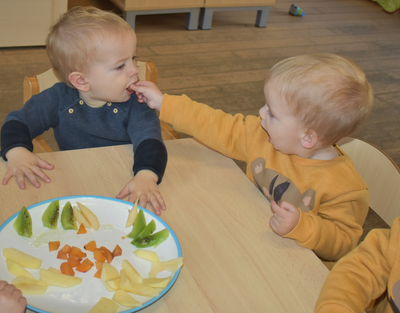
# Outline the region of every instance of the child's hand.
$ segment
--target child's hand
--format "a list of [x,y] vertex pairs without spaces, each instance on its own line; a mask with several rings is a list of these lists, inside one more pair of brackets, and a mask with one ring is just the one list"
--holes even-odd
[[25,312],[25,308],[27,304],[27,301],[25,297],[23,297],[22,292],[13,285],[9,284],[5,281],[0,281],[0,313],[21,313]]
[[28,150],[22,147],[16,147],[11,149],[6,153],[7,163],[8,170],[7,171],[2,182],[3,186],[7,184],[11,177],[15,176],[20,189],[26,189],[25,179],[25,175],[29,181],[35,186],[33,187],[39,188],[41,185],[37,177],[41,178],[44,182],[49,183],[51,179],[41,170],[44,169],[50,170],[54,168],[54,165],[52,165],[37,156]]
[[287,234],[294,229],[298,222],[300,218],[300,214],[299,209],[288,202],[284,201],[279,205],[274,201],[271,202],[271,207],[274,212],[274,214],[270,219],[269,223],[272,230],[279,235],[283,236]]
[[156,109],[159,111],[161,110],[161,106],[163,98],[163,94],[154,83],[147,81],[138,81],[137,83],[133,84],[130,85],[130,88],[135,91],[136,94],[140,103],[146,102],[148,106],[152,109]]
[[165,211],[166,209],[165,203],[157,185],[158,177],[154,172],[147,170],[140,170],[135,176],[123,189],[115,198],[122,199],[129,195],[128,201],[134,203],[139,196],[139,205],[145,208],[149,201],[153,208],[156,215],[160,215],[161,213],[160,209]]

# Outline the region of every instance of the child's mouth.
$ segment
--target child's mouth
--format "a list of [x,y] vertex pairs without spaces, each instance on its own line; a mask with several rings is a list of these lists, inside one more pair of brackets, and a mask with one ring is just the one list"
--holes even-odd
[[126,88],[126,90],[129,94],[133,94],[134,92],[134,90],[129,86],[130,87]]

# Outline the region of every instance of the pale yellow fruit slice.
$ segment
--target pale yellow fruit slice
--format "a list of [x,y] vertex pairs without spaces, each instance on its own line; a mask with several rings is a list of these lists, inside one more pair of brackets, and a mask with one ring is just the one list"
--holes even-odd
[[149,273],[149,278],[154,278],[160,273],[164,271],[168,271],[172,273],[172,275],[179,269],[183,266],[184,257],[179,257],[177,258],[166,261],[160,262],[152,262],[152,266],[151,269]]
[[96,232],[99,229],[100,225],[99,221],[96,215],[88,208],[84,205],[78,202],[77,201],[78,206],[81,211],[81,212]]
[[48,270],[54,272],[58,273],[62,273],[61,270],[51,267],[50,266]]
[[141,284],[143,283],[143,279],[141,276],[134,267],[128,260],[124,259],[122,263],[122,267],[127,275],[132,284]]
[[156,252],[147,250],[139,249],[138,249],[133,252],[137,257],[153,262],[158,262],[160,261],[158,256]]
[[44,294],[47,290],[47,285],[42,283],[39,283],[36,279],[32,279],[25,277],[21,276],[14,279],[12,282],[15,286],[17,288],[25,295],[33,295]]
[[120,286],[119,288],[127,291],[128,290],[130,289],[131,285],[132,284],[127,275],[124,269],[121,269],[120,271],[120,275],[121,279],[120,282]]
[[7,267],[9,272],[15,276],[18,277],[26,277],[34,280],[35,282],[36,280],[27,270],[17,263],[7,258],[6,261]]
[[120,285],[121,277],[116,277],[118,278],[115,278],[111,280],[106,281],[106,282],[110,288],[114,290],[118,290],[120,287]]
[[126,227],[129,227],[133,225],[136,219],[138,212],[138,205],[139,197],[138,197],[134,205],[130,211],[128,217],[126,224]]
[[117,312],[119,308],[118,304],[113,301],[110,299],[103,297],[92,307],[92,309],[87,313],[115,313]]
[[120,277],[120,275],[117,269],[113,266],[107,263],[103,263],[101,274],[101,279],[108,291],[114,291],[119,288],[113,288],[106,282],[109,281],[110,281]]
[[168,277],[164,278],[147,278],[143,279],[143,284],[147,285],[154,288],[165,288],[169,283],[171,279],[171,277]]
[[42,263],[42,260],[25,253],[14,248],[4,248],[3,251],[3,255],[7,258],[17,263],[21,266],[27,268],[35,269],[39,269]]
[[142,305],[143,304],[132,297],[132,296],[128,294],[125,290],[119,289],[114,294],[112,298],[113,300],[123,306],[128,307],[137,307]]
[[46,270],[41,268],[40,271],[40,277],[47,285],[65,288],[69,288],[79,284],[82,282],[82,278],[78,277],[71,276],[60,273],[54,272],[50,270]]
[[139,295],[150,297],[154,297],[159,295],[159,291],[156,289],[146,285],[142,284],[132,284],[129,290],[127,290],[128,292]]
[[79,224],[84,224],[85,228],[91,228],[91,226],[89,222],[81,212],[76,206],[73,206],[73,213],[76,219]]

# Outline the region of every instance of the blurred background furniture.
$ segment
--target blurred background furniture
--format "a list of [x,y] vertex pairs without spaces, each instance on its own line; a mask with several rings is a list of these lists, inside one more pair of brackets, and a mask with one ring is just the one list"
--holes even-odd
[[213,13],[217,11],[245,11],[256,10],[257,12],[256,20],[255,25],[259,27],[267,27],[267,25],[269,14],[270,6],[275,5],[275,0],[204,0],[204,6],[201,10],[200,17],[200,29],[207,30],[211,29]]
[[188,30],[197,30],[200,10],[204,3],[204,0],[110,0],[123,11],[125,12],[125,19],[132,28],[135,29],[136,20],[136,16],[139,15],[165,14],[172,13],[187,13],[186,23],[185,25]]
[[[39,93],[44,90],[49,88],[58,82],[60,82],[56,72],[51,67],[50,69],[40,74],[33,76],[25,76],[23,84],[23,104],[34,95]],[[155,64],[152,62],[144,62],[138,61],[137,65],[139,69],[139,79],[151,81],[156,84],[157,82],[157,70]],[[49,152],[53,151],[42,136],[38,136],[32,140],[34,147],[33,153]],[[165,122],[160,121],[163,140],[177,139],[181,137]]]
[[0,47],[25,46],[38,46],[45,45],[45,39],[49,31],[50,26],[54,24],[60,15],[67,11],[68,5],[68,0],[20,0],[6,1],[4,0],[0,2]]

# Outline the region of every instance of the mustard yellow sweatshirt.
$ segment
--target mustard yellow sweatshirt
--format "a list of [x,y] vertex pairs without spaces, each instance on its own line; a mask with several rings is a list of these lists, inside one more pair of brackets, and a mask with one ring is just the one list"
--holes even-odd
[[311,249],[321,258],[328,261],[335,261],[356,247],[362,233],[362,226],[367,215],[369,200],[369,193],[365,183],[354,168],[352,160],[336,145],[338,156],[330,161],[299,158],[295,155],[286,155],[275,149],[269,141],[269,135],[261,126],[261,118],[255,116],[231,115],[191,100],[186,96],[172,96],[165,94],[163,99],[160,118],[173,126],[176,130],[189,134],[211,148],[231,158],[247,162],[247,175],[270,201],[274,200],[278,203],[286,201],[298,207],[300,211],[300,219],[296,227],[284,237],[293,239],[301,246]]
[[315,312],[322,313],[339,313],[364,312],[371,301],[385,294],[384,299],[377,306],[374,313],[387,313],[400,312],[400,218],[396,218],[392,224],[391,229],[374,229],[368,234],[362,243],[350,253],[338,261],[328,276],[317,301]]

